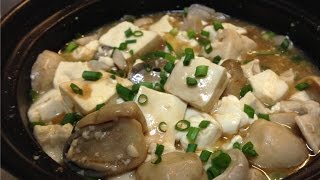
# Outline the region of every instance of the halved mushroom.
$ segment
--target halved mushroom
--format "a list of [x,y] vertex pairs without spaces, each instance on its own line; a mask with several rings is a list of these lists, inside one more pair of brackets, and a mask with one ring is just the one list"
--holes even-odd
[[314,154],[317,154],[319,152],[320,148],[320,114],[317,116],[313,116],[309,114],[307,114],[302,116],[298,116],[295,118],[297,125],[298,125],[300,130],[305,138],[308,144],[311,148],[313,150]]
[[264,120],[257,120],[251,125],[249,129],[247,138],[245,139],[244,143],[251,141],[253,144],[258,156],[253,158],[249,158],[250,162],[259,167],[264,168],[288,168],[297,166],[303,163],[308,157],[308,151],[306,146],[302,139],[293,134],[289,129],[283,126],[276,123]]
[[163,59],[158,59],[154,60],[147,60],[137,64],[133,66],[131,72],[129,72],[128,77],[129,80],[135,84],[142,82],[158,82],[160,79],[160,72],[166,64],[167,61]]
[[199,158],[196,154],[192,153],[173,152],[162,155],[162,161],[158,164],[153,164],[149,161],[140,166],[136,172],[136,176],[137,180],[206,180],[207,176],[203,169],[202,164]]
[[299,116],[298,115],[297,113],[291,112],[285,112],[283,113],[274,113],[269,115],[271,121],[274,122],[278,123],[279,124],[284,125],[288,127],[293,130],[298,130],[298,129],[297,125],[295,121],[295,117]]
[[146,123],[143,115],[138,106],[133,102],[126,102],[121,104],[106,105],[99,110],[88,115],[78,122],[76,128],[80,128],[69,138],[64,150],[64,159],[66,163],[70,168],[89,176],[94,177],[101,177],[118,175],[132,170],[138,167],[146,159],[147,153],[147,149],[144,134],[147,130]]
[[31,77],[32,82],[31,80],[32,89],[40,93],[45,92],[53,88],[53,81],[55,74],[55,72],[60,62],[64,60],[60,55],[54,52],[47,50],[46,50],[39,54],[35,63],[33,64],[30,77]]
[[242,70],[240,62],[235,60],[230,59],[225,61],[220,65],[227,69],[227,71],[231,76],[230,80],[223,94],[223,96],[232,95],[236,96],[238,99],[240,95],[240,90],[246,85],[247,81]]

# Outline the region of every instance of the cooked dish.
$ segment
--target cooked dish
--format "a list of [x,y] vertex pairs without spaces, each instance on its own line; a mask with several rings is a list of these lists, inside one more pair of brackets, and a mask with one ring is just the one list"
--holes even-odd
[[234,179],[281,179],[299,170],[319,152],[320,144],[320,71],[309,62],[307,56],[300,50],[296,48],[288,36],[279,35],[252,24],[232,18],[213,9],[198,4],[194,4],[180,12],[171,12],[148,15],[138,18],[126,15],[119,21],[104,26],[85,35],[81,35],[69,42],[58,52],[46,50],[39,54],[31,70],[31,81],[32,89],[30,93],[33,102],[28,111],[28,115],[35,138],[44,151],[55,161],[85,177],[101,179],[135,179],[139,180],[158,179]]

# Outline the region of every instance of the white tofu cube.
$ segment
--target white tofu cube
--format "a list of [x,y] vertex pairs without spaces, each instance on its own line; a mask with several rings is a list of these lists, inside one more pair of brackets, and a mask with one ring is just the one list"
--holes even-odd
[[66,124],[62,126],[60,125],[52,125],[42,126],[36,125],[34,128],[33,132],[35,137],[41,146],[45,153],[58,163],[62,164],[63,160],[63,149],[67,140],[71,134],[73,127],[71,124]]
[[288,84],[289,84],[289,85],[294,83],[295,75],[294,71],[293,71],[291,67],[290,69],[284,72],[279,75],[279,78],[284,81]]
[[[119,47],[121,43],[126,42],[124,41],[129,40],[136,39],[137,43],[131,43],[127,45],[127,51],[122,51],[124,58],[127,59],[131,58],[131,53],[130,55],[129,50],[133,50],[134,54],[137,55],[141,55],[154,49],[160,45],[162,41],[161,38],[156,32],[143,30],[140,29],[136,26],[129,22],[125,21],[125,22],[120,23],[101,36],[99,40],[100,44],[111,47]],[[132,36],[128,38],[125,35],[125,31],[129,29],[130,27],[132,31],[138,31],[136,30],[142,31],[143,35],[140,37],[134,37]]]
[[[226,69],[211,62],[207,59],[202,57],[195,57],[188,66],[183,66],[183,59],[177,63],[166,83],[164,88],[168,92],[179,97],[188,103],[192,106],[196,108],[206,112],[210,112],[215,104],[218,100],[226,87],[228,82],[227,73]],[[186,84],[186,77],[194,77],[196,69],[198,65],[204,65],[208,66],[208,72],[206,77],[201,78],[197,78],[198,82],[196,86],[191,87]]]
[[170,22],[174,20],[174,18],[168,15],[164,15],[160,20],[153,24],[149,26],[149,30],[156,32],[160,35],[162,36],[164,33],[169,32],[173,29],[173,27]]
[[306,91],[299,91],[290,96],[289,100],[298,101],[307,101],[312,99],[310,97]]
[[[71,109],[75,109],[75,111],[79,112],[84,115],[85,115],[95,110],[96,105],[99,104],[104,103],[110,99],[116,92],[115,88],[117,83],[118,83],[124,86],[129,86],[133,84],[129,80],[118,77],[114,80],[110,78],[111,74],[105,72],[104,75],[100,80],[96,81],[87,81],[80,79],[70,81],[60,84],[60,90],[62,95],[65,102]],[[75,94],[69,85],[73,83],[83,90],[83,95]]]
[[58,116],[60,116],[68,112],[72,112],[70,111],[72,110],[65,105],[59,90],[55,89],[53,89],[44,94],[35,102],[31,106],[28,111],[28,115],[29,121],[34,122],[40,121],[47,122],[51,121],[53,119]]
[[284,97],[288,90],[288,85],[282,80],[279,77],[276,73],[271,70],[268,69],[260,73],[249,78],[249,81],[253,88],[253,93],[258,99],[264,103],[269,105],[273,105]]
[[179,43],[180,40],[180,44],[187,44],[187,46],[192,46],[190,47],[194,48],[199,45],[198,41],[194,39],[190,39],[188,36],[186,31],[179,31],[176,37],[176,41],[177,39]]
[[234,25],[230,23],[222,23],[222,25],[224,28],[225,29],[231,29],[237,32],[237,33],[243,35],[241,34],[246,34],[247,32],[248,31],[244,28],[237,26]]
[[260,100],[256,98],[252,92],[247,92],[245,96],[240,99],[241,104],[242,104],[243,107],[245,103],[246,104],[252,107],[255,111],[257,113],[269,114],[271,110],[266,107],[265,106]]
[[[214,145],[221,136],[222,134],[222,128],[220,124],[210,115],[209,114],[198,111],[197,110],[192,108],[188,108],[185,115],[184,119],[185,119],[189,121],[192,127],[198,127],[202,120],[206,120],[211,122],[210,123],[207,128],[201,130],[199,133],[195,142],[198,146],[197,148],[200,150],[205,149],[212,149]],[[187,131],[176,131],[176,139],[180,141],[181,144],[184,149],[187,149],[188,144],[190,143],[186,135],[187,135]]]
[[[147,144],[156,143],[165,144],[165,146],[171,149],[175,149],[174,145],[175,141],[175,131],[174,127],[177,122],[183,119],[186,110],[187,104],[174,95],[169,94],[160,92],[141,86],[134,100],[138,105],[143,113],[147,122],[148,127],[149,131],[149,135],[147,137]],[[139,97],[142,93],[148,97],[148,102],[141,106],[138,102]],[[164,133],[158,130],[158,128],[161,121],[167,123],[167,131]]]
[[261,72],[260,66],[259,64],[259,60],[257,59],[253,59],[255,60],[251,61],[244,65],[241,65],[241,68],[243,72],[245,77],[248,78],[252,77],[252,76],[257,74]]

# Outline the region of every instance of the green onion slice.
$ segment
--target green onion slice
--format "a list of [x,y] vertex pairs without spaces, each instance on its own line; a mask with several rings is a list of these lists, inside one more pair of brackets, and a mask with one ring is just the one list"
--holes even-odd
[[212,160],[212,166],[219,168],[220,170],[224,170],[228,167],[231,162],[231,158],[228,154],[221,151],[217,151],[219,152],[214,152],[212,156],[213,157]]
[[248,93],[250,90],[252,93],[253,89],[252,87],[249,83],[248,85],[245,85],[240,91],[240,98],[244,97],[246,93]]
[[200,65],[196,67],[195,76],[195,77],[199,77],[197,78],[202,77],[203,77],[207,76],[208,70],[208,66],[204,65]]
[[62,125],[67,124],[69,123],[73,125],[83,117],[77,113],[67,113],[64,117],[62,121],[59,123]]
[[221,22],[217,21],[214,21],[213,24],[215,31],[218,31],[220,29],[224,29],[224,28]]
[[190,127],[188,130],[187,136],[186,134],[188,140],[190,141],[188,142],[195,142],[196,139],[200,131],[200,128],[194,127]]
[[132,91],[129,89],[125,87],[120,84],[117,84],[116,86],[116,90],[119,96],[126,101],[132,101],[134,97],[134,95],[133,91]]
[[157,157],[157,159],[156,160],[151,162],[151,163],[156,164],[160,163],[162,159],[161,157],[163,153],[164,149],[164,146],[160,144],[157,144],[155,152],[155,154]]
[[200,155],[200,158],[202,162],[207,162],[210,157],[212,153],[212,152],[207,150],[203,150]]
[[262,34],[262,38],[266,40],[270,40],[272,38],[276,35],[274,32],[271,31],[267,31]]
[[250,106],[246,104],[244,106],[244,112],[249,116],[247,117],[253,118],[255,113],[255,110]]
[[32,89],[31,89],[29,93],[30,100],[31,99],[34,103],[39,97],[39,93],[36,91]]
[[302,91],[310,87],[310,86],[307,82],[304,82],[297,84],[295,87],[297,90]]
[[204,46],[204,49],[207,54],[211,53],[213,49],[211,45],[212,44],[206,44],[208,45]]
[[96,110],[98,110],[102,108],[105,104],[106,103],[100,103],[102,104],[97,104],[96,106]]
[[187,35],[189,39],[194,39],[196,36],[196,32],[194,30],[190,29],[188,30],[187,31]]
[[72,84],[71,82],[70,87],[75,94],[83,95],[83,90],[75,84],[73,82]]
[[76,48],[78,48],[79,45],[77,45],[79,44],[74,41],[72,41],[68,43],[64,50],[65,53],[69,53],[73,52]]
[[270,119],[269,114],[258,113],[258,115],[257,113],[258,118],[264,119],[270,121]]
[[158,127],[159,131],[164,132],[166,132],[168,127],[167,128],[167,123],[165,122],[160,122]]
[[131,28],[128,28],[125,32],[124,31],[125,35],[127,38],[132,36],[133,34],[133,32]]
[[134,51],[132,50],[133,49],[129,50],[130,55],[133,56],[134,55]]
[[166,40],[165,43],[169,51],[169,52],[173,52],[174,50],[171,44],[169,44]]
[[222,57],[218,55],[214,57],[212,61],[213,63],[218,64],[219,64],[222,58],[220,58]]
[[280,45],[281,49],[286,50],[289,48],[290,42],[288,38],[285,38]]
[[210,121],[206,120],[202,120],[199,125],[199,128],[204,129],[208,127],[210,123]]
[[158,164],[162,161],[162,157],[161,156],[157,156],[157,159],[150,162],[153,164]]
[[235,142],[233,145],[234,150],[235,149],[237,149],[241,150],[241,144],[239,142]]
[[84,71],[82,74],[82,78],[89,81],[95,81],[99,80],[102,76],[102,73],[101,72],[89,71]]
[[113,74],[109,76],[111,77],[110,78],[115,80],[116,78],[117,77]]
[[198,83],[196,79],[191,77],[187,77],[186,80],[186,84],[189,86],[196,86]]
[[202,29],[200,34],[203,36],[208,38],[210,34],[210,32],[203,30]]
[[197,148],[197,144],[188,144],[186,151],[187,152],[195,152]]
[[259,155],[257,153],[254,149],[254,144],[253,146],[252,141],[251,143],[250,141],[246,143],[242,148],[242,152],[246,155],[250,157],[255,157]]
[[172,28],[174,29],[171,29],[169,33],[174,36],[176,36],[178,33],[178,29],[176,28]]
[[135,39],[131,39],[133,40],[126,40],[125,43],[130,44],[136,43],[138,41]]
[[120,50],[126,50],[127,48],[127,43],[126,42],[122,42],[122,44],[121,42],[118,48]]
[[140,105],[144,105],[148,102],[148,98],[147,95],[143,94],[140,94],[138,98],[138,102]]
[[177,122],[175,126],[175,129],[178,131],[187,131],[188,130],[190,126],[190,122],[186,120],[181,120]]
[[211,166],[211,167],[207,169],[207,171],[208,179],[211,180],[220,175],[222,172],[221,170],[213,166]]
[[184,66],[188,66],[190,63],[193,58],[194,60],[195,55],[194,57],[194,52],[192,48],[186,48],[185,51],[185,57],[183,61]]
[[167,62],[165,66],[164,65],[164,70],[169,73],[171,73],[175,66],[176,65],[172,62]]
[[37,125],[44,126],[46,125],[46,123],[42,121],[34,121],[36,122],[31,122],[31,126],[33,127]]
[[134,31],[133,34],[134,37],[139,37],[143,36],[143,32],[138,30],[136,31]]

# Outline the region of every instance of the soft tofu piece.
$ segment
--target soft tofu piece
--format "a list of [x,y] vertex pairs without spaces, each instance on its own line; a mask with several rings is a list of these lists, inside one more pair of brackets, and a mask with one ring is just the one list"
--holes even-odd
[[222,59],[231,59],[240,60],[241,55],[246,53],[252,50],[257,46],[255,42],[246,36],[240,34],[236,31],[232,29],[225,29],[221,30],[218,30],[217,34],[214,37],[214,39],[210,39],[213,50],[208,54],[203,50],[202,55],[208,58],[214,58],[214,57],[219,55]]
[[225,29],[231,29],[236,31],[237,33],[243,35],[241,34],[246,34],[247,32],[248,31],[244,28],[237,26],[234,25],[230,23],[222,23],[222,25],[224,28]]
[[103,56],[99,56],[98,61],[103,63],[110,67],[114,67],[115,66],[114,62],[112,58]]
[[298,101],[306,101],[311,100],[311,99],[307,92],[303,90],[304,91],[298,91],[289,97],[289,100]]
[[248,117],[248,116],[244,111],[243,105],[241,103],[235,96],[231,95],[221,98],[223,99],[219,102],[218,107],[214,113],[213,112],[213,117],[221,124],[223,131],[223,133],[229,135],[237,133],[239,128],[243,127],[249,124],[253,123],[256,118],[252,119]]
[[269,105],[273,105],[284,97],[288,90],[288,85],[282,80],[279,77],[276,73],[269,69],[253,76],[248,79],[253,88],[253,93],[258,99],[264,103]]
[[245,96],[240,99],[240,101],[243,107],[245,103],[246,104],[252,107],[253,109],[254,107],[255,112],[258,113],[269,114],[270,112],[271,111],[267,108],[265,106],[260,100],[256,98],[252,92],[247,92]]
[[156,32],[160,35],[164,35],[162,34],[168,32],[171,32],[169,31],[173,29],[173,27],[170,22],[170,21],[174,20],[174,18],[168,15],[164,15],[160,20],[153,24],[149,26],[149,30]]
[[[149,133],[147,137],[147,144],[155,143],[165,144],[166,149],[171,149],[175,150],[174,144],[175,142],[175,124],[183,118],[186,110],[187,104],[174,95],[169,94],[156,91],[143,86],[141,86],[134,100],[136,102],[138,102],[138,98],[141,94],[145,94],[148,98],[147,104],[141,105],[137,103],[144,115],[147,122],[148,130],[149,128]],[[161,122],[167,122],[167,132],[163,133],[164,132],[159,131],[158,127]]]
[[190,39],[188,36],[186,31],[179,31],[177,35],[176,34],[176,38],[177,40],[187,44],[192,47],[195,47],[199,45],[198,41],[194,39]]
[[255,60],[251,61],[244,65],[241,65],[241,67],[243,71],[245,77],[248,78],[249,78],[261,72],[260,66],[259,64],[259,60],[257,59],[253,59]]
[[240,135],[236,135],[228,142],[223,144],[222,147],[223,150],[228,150],[233,149],[233,144],[237,142],[241,144],[243,143],[243,139]]
[[46,93],[41,96],[40,97],[37,101],[32,104],[28,111],[28,115],[29,121],[34,122],[40,121],[47,122],[51,121],[52,119],[56,117],[64,114],[71,111],[72,110],[65,105],[59,90],[55,89],[52,89]]
[[97,50],[100,45],[98,41],[99,40],[93,40],[86,44],[87,45],[77,47],[73,52],[72,50],[71,56],[73,60],[83,61],[87,61],[92,60]]
[[[122,51],[122,52],[125,59],[127,59],[131,58],[131,54],[128,51],[131,50],[138,56],[146,53],[154,49],[160,45],[162,41],[161,37],[155,32],[151,31],[142,30],[140,29],[136,26],[129,22],[125,21],[118,24],[112,28],[106,33],[101,36],[99,40],[100,44],[111,47],[119,47],[121,43],[125,42],[126,40],[130,40],[135,39],[138,41],[135,43],[128,44],[127,49],[129,50],[127,51]],[[127,38],[125,35],[125,31],[129,29],[130,27],[132,31],[140,30],[144,33],[141,37],[132,37],[134,36]]]
[[83,71],[90,70],[90,69],[87,62],[72,62],[62,61],[57,68],[57,70],[56,70],[53,82],[55,88],[59,88],[59,86],[61,83],[70,81],[76,79],[81,78],[82,76]]
[[[184,119],[189,121],[192,127],[198,127],[201,122],[201,121],[206,120],[210,121],[210,123],[207,128],[203,129],[201,129],[199,133],[195,142],[198,146],[197,148],[200,150],[205,149],[212,149],[214,145],[221,136],[222,134],[222,128],[220,124],[210,115],[206,113],[201,112],[193,108],[187,108],[187,110]],[[186,135],[187,135],[187,131],[176,131],[176,139],[179,140],[183,148],[186,150],[189,143],[190,143]]]
[[[189,66],[183,66],[183,59],[176,64],[164,87],[165,90],[170,93],[177,96],[188,103],[192,106],[205,112],[210,112],[220,97],[226,87],[228,82],[227,73],[226,69],[213,63],[207,59],[202,57],[195,57],[191,62]],[[191,87],[186,84],[186,77],[193,77],[197,66],[204,65],[209,66],[207,76],[203,78],[198,78],[198,85]]]
[[58,163],[62,164],[63,160],[63,151],[65,144],[67,140],[71,134],[73,127],[70,123],[63,125],[48,125],[44,126],[36,125],[34,128],[33,132],[35,137],[44,151],[49,156],[55,161]]
[[[71,109],[75,109],[75,111],[79,112],[84,115],[94,111],[97,104],[105,103],[111,97],[117,92],[115,88],[117,83],[118,83],[124,86],[129,86],[133,84],[129,80],[122,78],[116,76],[115,80],[109,77],[112,75],[109,73],[104,73],[103,77],[97,81],[86,81],[82,79],[73,80],[60,84],[60,90],[62,95],[65,102]],[[73,83],[83,90],[83,95],[75,94],[70,87],[70,83]]]
[[284,81],[288,84],[292,84],[294,83],[295,75],[294,71],[293,71],[291,67],[290,69],[280,74],[279,78]]

